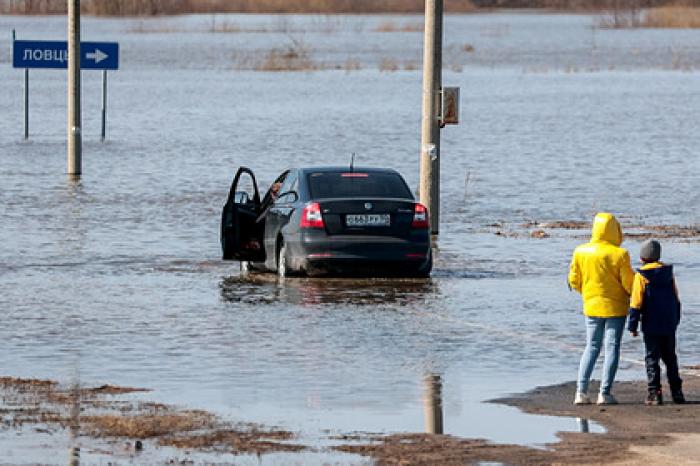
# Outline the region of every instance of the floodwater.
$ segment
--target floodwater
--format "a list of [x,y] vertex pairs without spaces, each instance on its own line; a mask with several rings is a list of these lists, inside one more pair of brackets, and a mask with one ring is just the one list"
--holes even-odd
[[[549,239],[530,239],[526,221],[589,220],[598,209],[616,212],[626,223],[687,225],[699,223],[700,35],[691,31],[592,29],[596,18],[584,15],[482,14],[447,18],[445,85],[462,87],[462,125],[443,130],[441,228],[433,277],[427,281],[289,279],[282,282],[266,275],[239,276],[238,264],[220,262],[218,227],[220,211],[236,167],[249,165],[267,186],[286,166],[344,164],[355,151],[360,164],[395,167],[417,188],[421,91],[420,32],[376,32],[385,20],[410,29],[421,17],[212,16],[122,20],[83,18],[83,40],[120,41],[121,70],[109,73],[108,141],[99,143],[100,73],[83,71],[84,177],[75,183],[65,176],[65,72],[30,71],[30,140],[22,141],[22,71],[10,68],[10,29],[21,39],[62,39],[65,19],[0,17],[0,216],[0,366],[3,375],[149,387],[152,400],[210,410],[229,419],[263,423],[297,431],[308,444],[323,446],[338,432],[423,432],[430,380],[438,380],[445,434],[538,445],[555,440],[555,431],[580,429],[578,420],[533,416],[482,401],[575,378],[584,332],[578,296],[566,289],[565,278],[571,251],[586,232],[551,230]],[[696,364],[700,346],[700,253],[695,242],[665,240],[664,258],[675,265],[685,313],[678,338],[681,364]],[[2,430],[0,448],[11,463],[64,461],[67,444],[24,431]],[[272,48],[298,47],[318,70],[280,73],[256,71]],[[642,343],[625,337],[620,377],[642,379]],[[262,463],[366,462],[320,449],[297,457],[265,456]],[[89,443],[83,447],[84,459],[110,459]],[[635,258],[640,243],[625,242]],[[390,61],[400,70],[383,73]]]

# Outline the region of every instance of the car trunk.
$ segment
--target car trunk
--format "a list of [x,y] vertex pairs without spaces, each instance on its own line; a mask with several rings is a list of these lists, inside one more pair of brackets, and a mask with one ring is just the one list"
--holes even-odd
[[406,199],[387,199],[368,198],[364,199],[332,199],[318,200],[327,234],[332,235],[361,235],[390,236],[404,238],[409,236],[414,214],[414,201]]

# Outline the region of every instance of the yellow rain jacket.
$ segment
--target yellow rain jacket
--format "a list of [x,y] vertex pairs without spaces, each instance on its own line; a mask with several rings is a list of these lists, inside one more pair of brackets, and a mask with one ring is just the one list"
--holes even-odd
[[611,213],[598,213],[595,217],[592,229],[592,237],[590,242],[580,245],[574,251],[568,278],[569,286],[582,294],[584,315],[592,317],[623,317],[627,315],[630,301],[630,294],[635,273],[632,269],[628,252],[620,246],[622,242],[622,232],[619,222]]

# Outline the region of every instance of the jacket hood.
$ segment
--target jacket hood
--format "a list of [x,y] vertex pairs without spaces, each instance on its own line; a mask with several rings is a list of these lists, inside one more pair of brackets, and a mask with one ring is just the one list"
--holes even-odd
[[666,265],[658,263],[647,265],[641,268],[639,272],[651,283],[656,284],[665,284],[673,281],[673,265]]
[[615,246],[621,246],[623,238],[621,227],[615,216],[609,213],[597,213],[594,219],[592,230],[592,241],[604,241],[612,244]]

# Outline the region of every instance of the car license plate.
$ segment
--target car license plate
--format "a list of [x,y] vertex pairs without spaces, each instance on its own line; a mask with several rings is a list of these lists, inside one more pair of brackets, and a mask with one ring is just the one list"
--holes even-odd
[[390,226],[390,214],[350,214],[346,216],[346,225],[349,227],[363,227],[367,226],[378,227],[386,227]]

